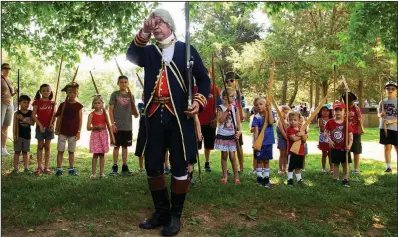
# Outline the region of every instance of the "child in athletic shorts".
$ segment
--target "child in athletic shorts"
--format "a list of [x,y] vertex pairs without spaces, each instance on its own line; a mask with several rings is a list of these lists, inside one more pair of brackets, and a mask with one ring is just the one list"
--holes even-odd
[[[288,115],[289,126],[286,130],[286,135],[288,138],[288,178],[287,185],[293,185],[293,171],[295,171],[295,175],[298,183],[303,185],[303,180],[301,174],[301,169],[303,168],[304,158],[305,153],[304,152],[304,143],[306,142],[308,135],[300,131],[301,115],[299,111],[291,111]],[[291,146],[292,148],[293,143],[301,140],[301,143],[298,154],[291,151]]]
[[[11,174],[18,174],[19,158],[21,151],[23,155],[24,174],[31,175],[32,173],[28,168],[29,161],[29,157],[28,153],[30,152],[31,130],[31,126],[35,124],[32,118],[32,111],[28,109],[31,99],[26,95],[20,95],[19,100],[20,109],[14,113],[14,124],[13,128],[14,136],[14,169]],[[18,134],[16,129],[18,125]]]
[[[260,151],[254,149],[254,156],[257,162],[256,172],[257,176],[257,182],[268,189],[270,186],[269,178],[270,174],[270,166],[269,161],[273,159],[272,147],[275,142],[273,129],[274,119],[275,116],[273,112],[269,103],[267,105],[265,98],[260,97],[256,102],[256,110],[258,113],[253,119],[252,127],[254,127],[254,136],[256,140],[261,132],[266,121],[267,125],[264,131],[264,138],[262,142]],[[268,117],[267,121],[264,120]]]
[[119,86],[119,90],[112,93],[110,98],[109,105],[109,113],[111,124],[115,139],[115,146],[113,152],[113,165],[111,170],[110,175],[116,176],[119,175],[118,170],[118,162],[119,148],[122,147],[122,166],[121,175],[130,175],[133,173],[129,169],[127,163],[127,158],[128,152],[127,148],[132,145],[132,115],[138,118],[139,114],[136,110],[133,97],[133,101],[132,102],[128,90],[128,78],[122,75],[118,77],[117,85]]
[[380,101],[378,111],[378,115],[380,118],[380,138],[379,143],[384,145],[385,150],[384,154],[385,156],[386,168],[385,172],[392,172],[391,161],[391,152],[393,145],[397,153],[398,142],[397,129],[397,115],[398,117],[397,108],[397,83],[394,81],[390,81],[386,83],[384,88],[387,98]]
[[[335,180],[339,180],[339,167],[341,163],[343,170],[343,175],[344,177],[342,181],[343,186],[349,187],[348,177],[349,178],[348,166],[346,163],[346,153],[348,150],[348,163],[352,163],[351,162],[350,150],[353,142],[353,137],[352,128],[350,124],[348,124],[348,138],[346,136],[346,130],[347,128],[345,118],[345,103],[338,102],[333,104],[334,118],[328,121],[325,126],[324,134],[328,141],[329,145],[331,149],[332,162],[334,166],[334,176]],[[346,139],[350,139],[349,140],[348,145],[346,145]]]
[[[67,142],[68,144],[69,166],[68,171],[69,175],[77,176],[78,174],[74,166],[74,154],[76,146],[76,142],[80,139],[80,134],[82,123],[83,109],[83,105],[76,101],[78,94],[79,85],[74,82],[65,86],[61,91],[66,92],[67,96],[67,101],[60,104],[56,113],[57,121],[60,127],[58,138],[58,142],[57,147],[58,151],[57,158],[57,163],[56,176],[62,176],[63,172],[62,167],[62,161],[65,148]],[[62,108],[65,106],[64,111],[62,115]]]

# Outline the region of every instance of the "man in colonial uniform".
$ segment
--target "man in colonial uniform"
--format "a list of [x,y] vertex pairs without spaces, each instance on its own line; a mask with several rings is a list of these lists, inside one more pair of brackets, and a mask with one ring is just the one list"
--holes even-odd
[[[145,68],[144,86],[145,118],[147,137],[144,150],[145,162],[145,168],[147,173],[149,186],[156,212],[148,219],[140,223],[139,227],[145,229],[153,229],[163,225],[162,236],[172,236],[178,234],[180,227],[180,219],[182,212],[185,198],[190,181],[187,175],[187,166],[196,162],[197,145],[194,128],[194,121],[192,117],[206,106],[210,85],[210,81],[197,50],[191,46],[191,54],[194,62],[192,70],[198,88],[191,107],[187,108],[188,96],[188,79],[181,75],[186,75],[186,44],[177,40],[175,34],[175,25],[170,13],[162,9],[156,9],[145,22],[143,27],[135,37],[127,52],[128,60],[141,67]],[[163,168],[166,149],[170,151],[171,176],[171,198],[169,199]],[[153,33],[157,44],[147,45],[151,37]]]

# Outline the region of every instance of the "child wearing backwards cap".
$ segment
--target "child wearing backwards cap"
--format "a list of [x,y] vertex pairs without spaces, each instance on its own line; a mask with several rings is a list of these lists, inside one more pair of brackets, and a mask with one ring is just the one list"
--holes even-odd
[[[83,105],[76,101],[78,94],[79,85],[74,82],[65,86],[62,90],[66,92],[67,96],[67,100],[65,102],[61,103],[56,113],[57,123],[59,124],[60,128],[58,136],[58,142],[57,147],[58,151],[57,158],[57,166],[56,175],[60,177],[63,173],[62,166],[62,160],[65,149],[66,142],[68,142],[69,163],[68,174],[76,176],[78,175],[74,167],[74,154],[76,146],[76,142],[80,139],[80,134],[82,123]],[[65,106],[64,112],[62,116],[62,109]]]
[[[348,163],[352,163],[351,162],[350,150],[353,142],[353,137],[352,128],[350,124],[348,124],[348,138],[346,136],[346,128],[347,130],[345,119],[345,107],[344,103],[338,102],[333,104],[334,115],[333,119],[328,120],[324,128],[324,134],[329,144],[331,151],[332,162],[334,166],[334,178],[339,181],[339,165],[342,164],[343,170],[343,174],[344,178],[342,182],[343,186],[349,187],[348,182],[349,175],[348,170],[348,165],[346,165],[346,153],[348,150]],[[346,147],[346,139],[350,139],[347,146]]]
[[380,139],[379,143],[384,145],[385,149],[384,155],[385,155],[386,168],[385,172],[392,172],[391,163],[391,152],[393,145],[397,153],[398,142],[397,129],[397,83],[394,81],[390,81],[385,84],[384,88],[387,98],[380,101],[378,109],[378,115],[380,118]]

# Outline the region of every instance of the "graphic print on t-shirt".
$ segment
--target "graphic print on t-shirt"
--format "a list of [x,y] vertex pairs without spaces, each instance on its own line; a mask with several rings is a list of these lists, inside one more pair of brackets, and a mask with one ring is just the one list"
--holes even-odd
[[384,109],[387,117],[388,116],[392,116],[397,117],[397,109],[395,108],[395,104],[384,104]]
[[122,109],[128,110],[128,109],[130,106],[130,98],[126,97],[117,97],[117,101],[120,106],[124,108]]
[[227,130],[234,130],[233,124],[232,122],[232,118],[230,114],[229,114],[226,119],[224,123],[224,128]]
[[344,136],[343,131],[344,127],[342,126],[338,126],[332,131],[333,141],[334,141],[338,143],[339,143],[344,140]]

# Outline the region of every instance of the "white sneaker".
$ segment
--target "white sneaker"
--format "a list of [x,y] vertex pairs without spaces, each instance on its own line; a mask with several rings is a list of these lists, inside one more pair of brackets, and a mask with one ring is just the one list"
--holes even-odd
[[10,155],[7,150],[6,148],[2,148],[1,151],[1,155],[4,156],[9,156]]

